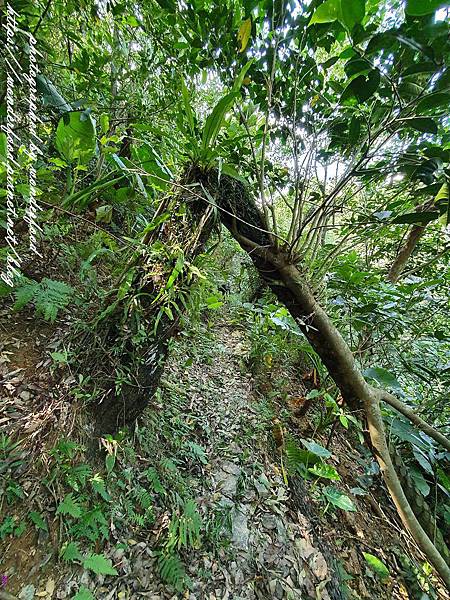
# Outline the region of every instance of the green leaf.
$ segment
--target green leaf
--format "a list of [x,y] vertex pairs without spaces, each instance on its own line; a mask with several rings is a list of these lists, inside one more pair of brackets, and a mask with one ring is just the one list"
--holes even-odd
[[190,134],[195,137],[195,124],[194,115],[192,110],[190,96],[189,91],[183,79],[181,79],[181,88],[184,108],[189,128]]
[[348,104],[354,104],[358,102],[362,103],[369,99],[374,94],[378,87],[380,82],[380,73],[378,69],[372,69],[369,73],[360,75],[350,81],[344,90],[341,97],[341,103]]
[[223,97],[216,105],[211,113],[207,118],[204,126],[202,138],[202,146],[204,150],[206,150],[214,145],[223,122],[226,113],[239,95],[237,92],[230,92]]
[[422,212],[406,213],[406,214],[398,216],[392,220],[392,223],[397,224],[419,224],[424,225],[430,222],[439,218],[439,212],[435,211],[424,211]]
[[310,20],[308,26],[312,25],[316,23],[327,23],[332,22],[341,18],[341,0],[327,0],[319,6],[315,11]]
[[109,118],[108,114],[104,113],[100,116],[100,124],[102,132],[102,133],[106,135],[108,133],[109,129]]
[[75,518],[79,518],[81,515],[81,508],[79,504],[73,498],[72,492],[65,496],[63,500],[59,505],[56,511],[56,514],[68,514]]
[[340,414],[339,417],[340,422],[343,426],[344,428],[348,429],[349,422],[347,416],[343,414]]
[[66,562],[81,561],[83,558],[81,554],[77,543],[73,542],[68,542],[62,549],[60,553],[60,558]]
[[39,73],[36,78],[36,85],[37,89],[42,96],[45,105],[46,104],[52,106],[57,109],[59,113],[70,112],[72,109],[71,105],[63,98],[51,81]]
[[57,126],[55,144],[61,156],[69,163],[76,161],[82,164],[87,164],[94,155],[96,144],[96,134],[94,121],[89,114],[86,118],[86,113],[79,111],[67,113],[61,117]]
[[353,502],[350,498],[333,487],[327,487],[323,489],[323,494],[327,502],[331,504],[336,507],[349,512],[355,512],[357,509]]
[[40,513],[39,513],[35,511],[30,511],[29,513],[29,517],[36,527],[44,531],[48,531],[48,527],[46,522]]
[[346,25],[350,32],[356,23],[361,23],[365,15],[365,0],[341,0],[342,21],[344,25]]
[[6,161],[7,147],[7,138],[5,133],[4,132],[0,132],[0,162],[4,162]]
[[417,107],[417,112],[423,112],[437,108],[441,107],[445,107],[447,110],[450,105],[450,93],[440,92],[436,92],[438,93],[431,94],[423,98],[418,102]]
[[317,477],[320,478],[339,481],[341,479],[339,474],[333,466],[323,463],[318,463],[312,467],[308,468],[308,471]]
[[417,469],[413,467],[409,467],[409,472],[414,485],[424,497],[428,496],[430,492],[430,487],[426,481],[422,473]]
[[410,127],[418,131],[425,133],[431,133],[436,134],[438,130],[437,124],[433,119],[426,117],[415,117],[409,118],[401,119],[401,123],[406,127]]
[[106,501],[110,501],[111,497],[108,493],[106,489],[105,484],[103,480],[98,473],[91,479],[91,484],[94,491],[98,494]]
[[372,367],[374,368],[369,368],[363,371],[363,375],[367,378],[374,380],[381,385],[388,388],[398,390],[402,389],[400,384],[392,373],[381,367]]
[[322,458],[327,458],[331,457],[331,452],[322,446],[313,441],[309,441],[301,438],[302,443],[307,449],[311,453]]
[[109,224],[112,220],[113,209],[112,205],[106,204],[107,205],[100,206],[96,208],[96,214],[95,221],[97,222],[101,222]]
[[108,559],[103,555],[99,554],[89,554],[83,561],[82,565],[84,569],[90,570],[97,574],[108,575],[118,575],[117,571],[112,565],[112,561]]
[[221,307],[224,303],[221,301],[219,297],[215,296],[209,296],[206,300],[206,304],[208,309],[211,310],[216,310]]
[[115,455],[113,454],[107,454],[106,458],[105,459],[105,463],[108,474],[110,474],[114,468],[115,464]]
[[377,575],[383,580],[389,577],[390,575],[389,571],[382,561],[372,554],[363,552],[363,556],[368,564]]
[[421,16],[429,14],[434,13],[437,9],[446,4],[446,2],[442,0],[407,0],[405,10],[406,14],[412,16]]
[[434,477],[434,471],[432,466],[429,460],[428,459],[420,449],[413,446],[413,453],[415,458],[420,465],[424,470],[424,471],[428,473],[432,476]]
[[75,595],[72,600],[94,600],[95,597],[93,595],[91,591],[87,588],[83,586],[81,586],[79,590]]
[[174,267],[172,272],[168,279],[165,289],[168,290],[172,287],[175,281],[183,269],[185,260],[183,255],[179,255],[181,256],[178,256]]
[[248,70],[253,63],[255,59],[251,59],[251,60],[247,62],[241,70],[239,74],[236,78],[234,82],[232,90],[233,92],[237,92],[239,91],[241,87]]

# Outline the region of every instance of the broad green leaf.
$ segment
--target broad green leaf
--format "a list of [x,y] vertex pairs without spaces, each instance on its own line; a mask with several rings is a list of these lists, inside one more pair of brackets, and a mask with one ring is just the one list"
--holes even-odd
[[308,468],[308,471],[317,477],[330,480],[334,480],[338,481],[341,479],[339,474],[333,466],[323,463],[318,463],[312,467]]
[[368,564],[377,575],[383,580],[389,577],[390,575],[389,571],[382,561],[372,554],[363,552],[363,556]]
[[322,458],[327,458],[331,457],[331,452],[322,446],[313,441],[309,441],[305,439],[301,438],[302,444],[306,447],[308,451]]
[[59,120],[56,132],[55,144],[60,154],[68,163],[72,163],[76,161],[82,164],[87,164],[94,155],[96,144],[96,134],[94,122],[90,115],[86,115],[80,111],[67,113]]
[[446,4],[446,2],[442,0],[407,0],[405,10],[406,14],[413,16],[421,16],[429,14],[434,13],[437,9]]
[[422,473],[417,469],[413,467],[409,467],[409,473],[414,484],[414,485],[424,497],[428,496],[430,492],[430,487],[426,481]]
[[206,304],[208,309],[213,310],[215,310],[221,307],[224,303],[216,296],[209,296],[206,300]]
[[364,371],[363,375],[367,378],[374,380],[381,385],[388,388],[398,390],[402,389],[400,384],[392,373],[381,367],[372,367],[374,368],[369,368]]
[[417,110],[419,113],[423,112],[441,107],[448,109],[450,106],[450,93],[440,92],[435,93],[425,97],[420,100],[417,105]]
[[357,104],[358,102],[362,103],[368,100],[375,92],[377,90],[380,83],[380,73],[378,69],[373,69],[366,74],[362,74],[352,79],[344,90],[341,97],[341,103],[348,104]]
[[116,459],[114,454],[110,454],[108,453],[105,459],[105,464],[107,471],[108,474],[110,474],[114,468]]
[[336,507],[349,512],[355,512],[357,509],[353,502],[350,498],[333,487],[327,487],[323,489],[323,494],[327,502],[331,504]]
[[392,220],[392,223],[397,224],[419,224],[424,225],[430,222],[439,218],[439,212],[435,211],[422,211],[424,212],[408,213],[404,214],[397,217]]
[[341,18],[341,0],[327,0],[319,6],[318,6],[311,18],[309,22],[308,26],[312,25],[316,23],[325,23],[332,22]]
[[73,596],[72,600],[94,600],[95,598],[91,591],[87,588],[85,586],[81,586],[78,592]]
[[429,460],[428,459],[420,449],[413,446],[413,453],[415,458],[420,465],[424,470],[424,471],[428,473],[434,477],[434,471],[432,466]]
[[339,414],[339,419],[341,424],[342,424],[344,428],[348,429],[349,422],[347,416],[343,414],[341,414],[340,416]]
[[230,92],[223,97],[216,105],[211,113],[207,118],[204,126],[202,138],[202,146],[205,151],[214,145],[221,127],[226,113],[231,107],[238,95],[238,92]]
[[36,86],[38,91],[42,96],[45,105],[46,104],[52,106],[60,113],[70,112],[72,109],[71,105],[63,98],[51,81],[39,73],[36,78]]
[[249,185],[246,179],[240,175],[236,169],[233,165],[225,164],[223,164],[221,168],[222,169],[222,173],[236,179],[245,185]]
[[99,554],[89,554],[83,561],[82,565],[84,569],[93,571],[94,573],[104,575],[118,575],[117,571],[112,565],[112,561],[108,559],[103,555]]
[[106,135],[108,133],[109,129],[109,118],[108,114],[104,113],[100,116],[100,124],[102,132],[102,133]]
[[73,497],[73,493],[70,493],[65,496],[63,500],[59,505],[56,511],[56,514],[68,514],[75,518],[79,518],[81,515],[81,507]]
[[356,23],[361,23],[365,15],[365,0],[341,0],[342,21],[344,25],[346,25],[350,32]]
[[237,38],[239,45],[239,52],[242,53],[246,48],[251,34],[252,22],[250,17],[243,21],[239,29],[238,33]]
[[436,122],[432,119],[428,117],[413,117],[411,118],[401,119],[401,123],[406,127],[410,127],[418,131],[425,133],[431,133],[436,134],[438,130]]

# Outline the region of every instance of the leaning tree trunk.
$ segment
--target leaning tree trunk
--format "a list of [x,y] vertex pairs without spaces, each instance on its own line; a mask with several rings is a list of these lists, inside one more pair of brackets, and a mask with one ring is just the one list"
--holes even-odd
[[140,250],[133,255],[119,278],[114,296],[110,295],[108,301],[98,309],[78,343],[78,370],[82,372],[88,370],[95,385],[92,391],[95,428],[99,434],[111,433],[126,425],[133,423],[146,407],[157,389],[168,352],[169,341],[177,330],[192,280],[196,277],[186,269],[203,250],[214,226],[215,219],[212,207],[201,207],[192,200],[189,190],[171,192],[161,202],[140,243]]
[[340,390],[344,399],[352,409],[364,410],[367,420],[373,449],[388,489],[401,519],[444,581],[450,588],[450,569],[416,518],[405,495],[393,465],[386,440],[383,421],[379,405],[380,399],[378,391],[367,384],[356,363],[349,347],[326,313],[316,300],[307,283],[305,274],[290,261],[287,249],[274,247],[257,207],[244,186],[236,180],[222,175],[219,181],[217,170],[204,171],[193,168],[190,173],[191,183],[198,183],[199,202],[215,203],[219,209],[221,220],[244,250],[249,254],[258,271],[280,300],[284,303],[298,323],[302,331],[327,368],[331,376]]
[[425,226],[421,225],[414,225],[408,233],[407,239],[400,249],[390,268],[387,278],[392,283],[396,283],[403,271],[406,264],[416,247],[418,242],[425,232]]

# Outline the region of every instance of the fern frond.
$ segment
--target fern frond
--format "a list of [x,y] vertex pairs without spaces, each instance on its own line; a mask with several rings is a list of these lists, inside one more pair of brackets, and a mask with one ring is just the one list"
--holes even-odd
[[30,280],[24,277],[25,278],[21,278],[15,291],[15,296],[16,300],[13,309],[16,310],[20,310],[30,303],[38,292],[40,284],[36,281]]
[[66,307],[69,303],[74,290],[69,286],[63,282],[51,280],[51,279],[44,278],[41,282],[38,292],[34,297],[35,308],[37,313],[42,315],[46,321],[54,322],[57,316],[58,311]]
[[182,592],[187,583],[187,578],[184,566],[179,557],[174,554],[167,554],[163,552],[159,555],[158,566],[160,573],[162,579],[175,588],[178,592]]

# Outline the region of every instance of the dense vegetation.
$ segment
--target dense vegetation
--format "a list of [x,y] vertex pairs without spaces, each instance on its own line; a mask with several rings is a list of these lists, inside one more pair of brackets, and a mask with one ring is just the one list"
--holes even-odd
[[[134,537],[147,542],[153,569],[163,583],[155,597],[226,597],[198,592],[190,563],[203,552],[213,553],[220,566],[228,564],[222,547],[232,518],[233,542],[239,541],[239,520],[225,500],[205,508],[200,501],[219,453],[232,456],[225,485],[244,464],[258,473],[257,491],[270,474],[261,457],[270,455],[286,508],[322,525],[316,540],[322,556],[331,555],[328,576],[310,589],[289,583],[282,594],[272,581],[254,598],[403,598],[443,598],[450,587],[450,465],[449,178],[450,143],[449,10],[440,0],[245,0],[177,2],[170,0],[19,0],[1,4],[0,111],[0,189],[2,333],[0,443],[0,543],[6,547],[0,563],[0,600],[28,582],[11,562],[18,539],[51,545],[46,564],[81,576],[74,585],[63,582],[61,598],[126,597],[116,581],[122,559],[133,562]],[[337,516],[355,512],[362,523],[375,503],[379,518],[391,521],[409,545],[398,561],[355,543],[376,583],[356,592],[329,535]],[[231,419],[241,433],[233,439],[213,431],[216,411],[218,431]],[[217,386],[207,399],[198,394],[206,376]],[[251,409],[245,396],[249,377],[259,404]],[[379,525],[366,523],[372,541]],[[15,37],[8,36],[14,10]],[[355,484],[350,471],[364,470]],[[102,580],[90,582],[85,573],[97,574]],[[241,597],[237,583],[230,597]],[[201,419],[212,411],[207,428]],[[241,395],[229,397],[234,384]]]

